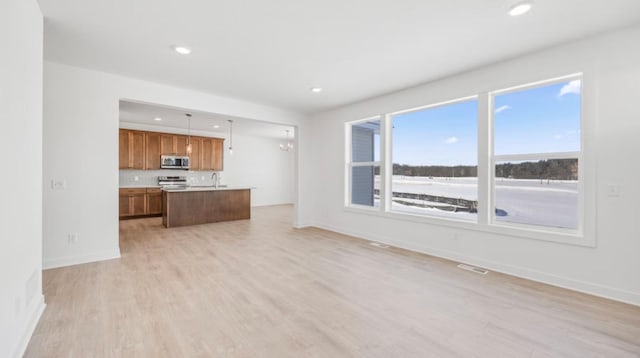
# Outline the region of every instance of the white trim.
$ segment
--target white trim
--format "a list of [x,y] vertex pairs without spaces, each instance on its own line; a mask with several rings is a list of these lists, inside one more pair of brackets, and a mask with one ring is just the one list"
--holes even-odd
[[380,166],[380,162],[378,161],[375,161],[371,162],[353,162],[349,163],[349,164],[351,168],[356,167],[367,167],[371,166],[373,167]]
[[391,210],[392,202],[392,191],[393,165],[392,156],[393,140],[392,131],[393,127],[391,114],[386,114],[382,120],[381,143],[381,153],[380,157],[381,161],[380,190],[380,202],[381,204],[379,210],[382,212],[387,212]]
[[467,96],[451,100],[443,101],[431,104],[413,108],[404,110],[397,111],[389,113],[390,116],[392,116],[414,112],[438,107],[465,102],[478,99],[479,95],[475,94],[473,95]]
[[612,287],[587,282],[553,274],[530,269],[519,266],[504,264],[498,262],[460,254],[447,250],[442,250],[423,246],[419,248],[402,245],[393,242],[382,236],[365,234],[361,232],[346,230],[342,230],[334,226],[315,223],[314,227],[354,237],[360,239],[379,242],[392,246],[411,251],[425,254],[471,265],[480,267],[505,274],[570,290],[629,304],[637,306],[640,306],[640,293],[623,290]]
[[17,345],[14,350],[12,357],[18,358],[23,356],[38,323],[46,307],[44,297],[41,293],[37,299],[33,299],[33,303],[31,303],[30,308],[30,313],[28,316],[28,320],[25,326]]
[[481,225],[487,225],[490,221],[491,216],[490,199],[492,194],[491,171],[491,155],[493,151],[492,144],[492,123],[490,119],[490,112],[493,107],[493,98],[486,93],[483,93],[478,96],[478,114],[477,163],[477,208],[477,223]]
[[490,96],[501,95],[520,91],[524,89],[533,89],[543,87],[560,83],[569,80],[578,79],[582,80],[583,72],[577,72],[572,74],[554,77],[549,79],[542,80],[530,82],[509,87],[502,89],[490,91],[489,94]]
[[494,165],[495,162],[514,161],[532,161],[536,160],[559,159],[580,159],[580,151],[574,151],[572,152],[560,152],[538,153],[517,154],[501,155],[493,155]]
[[[379,210],[375,205],[370,207],[351,204],[352,182],[351,177],[352,175],[352,167],[365,167],[369,166],[376,167],[380,167],[381,173],[382,173],[381,161],[359,162],[352,162],[352,126],[361,123],[375,121],[379,121],[381,125],[381,129],[384,128],[383,120],[384,116],[382,114],[345,123],[345,173],[344,177],[345,181],[344,186],[345,193],[344,200],[344,207],[351,207],[349,206],[358,207],[367,210],[373,208]],[[381,138],[379,158],[382,158],[383,153],[382,152],[384,144],[383,142],[382,133],[380,133]],[[379,206],[383,208],[384,204]],[[381,198],[382,196],[382,190],[381,192]]]
[[[497,91],[488,92],[490,106],[488,119],[491,128],[490,137],[490,156],[489,181],[490,185],[489,210],[489,225],[503,230],[507,230],[512,227],[522,230],[536,230],[539,226],[500,221],[496,220],[495,210],[496,196],[496,175],[495,171],[497,162],[522,161],[527,161],[553,159],[578,159],[578,165],[578,224],[576,229],[550,227],[546,226],[540,226],[544,230],[548,232],[567,236],[567,243],[571,243],[571,237],[578,237],[585,246],[596,247],[595,231],[587,231],[584,224],[593,219],[585,216],[585,206],[586,189],[584,171],[585,164],[583,154],[585,146],[585,121],[584,80],[584,72],[524,84]],[[496,114],[495,109],[495,96],[550,86],[565,82],[571,80],[581,80],[580,105],[580,151],[541,153],[532,153],[499,155],[495,155],[495,134],[494,127]]]
[[56,258],[47,258],[43,260],[43,269],[49,269],[76,265],[107,260],[116,259],[121,257],[119,249],[112,251],[107,251],[90,254],[81,255]]
[[407,221],[431,225],[448,227],[475,232],[480,232],[506,236],[513,236],[518,238],[529,239],[559,243],[577,246],[590,247],[595,247],[595,243],[587,237],[578,233],[554,230],[550,230],[546,227],[508,225],[492,224],[480,224],[475,221],[450,218],[428,216],[408,213],[386,212],[381,212],[375,207],[365,207],[352,205],[344,207],[344,211],[358,214],[362,214],[403,221]]

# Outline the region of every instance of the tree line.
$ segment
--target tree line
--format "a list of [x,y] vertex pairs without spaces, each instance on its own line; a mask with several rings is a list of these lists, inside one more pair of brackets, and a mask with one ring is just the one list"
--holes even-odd
[[[578,164],[577,159],[551,159],[532,162],[511,163],[511,162],[496,164],[495,175],[500,178],[529,179],[575,180],[578,180]],[[393,163],[393,175],[432,177],[477,177],[477,166],[467,166],[463,165],[451,166],[416,166]]]

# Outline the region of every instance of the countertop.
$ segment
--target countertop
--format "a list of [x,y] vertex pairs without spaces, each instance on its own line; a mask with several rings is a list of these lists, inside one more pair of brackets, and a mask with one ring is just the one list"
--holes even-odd
[[221,186],[217,188],[213,186],[188,186],[184,188],[166,188],[162,191],[171,192],[182,192],[205,191],[215,191],[236,190],[244,190],[253,189],[252,187],[234,186]]

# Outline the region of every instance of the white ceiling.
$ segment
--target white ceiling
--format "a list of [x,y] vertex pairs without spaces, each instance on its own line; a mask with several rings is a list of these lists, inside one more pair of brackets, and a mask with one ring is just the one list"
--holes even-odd
[[[49,60],[215,93],[308,113],[326,109],[397,90],[578,38],[640,22],[640,0],[535,0],[533,10],[528,14],[514,19],[505,13],[513,0],[270,0],[207,0],[158,1],[154,0],[39,0],[45,19],[45,58]],[[170,48],[174,43],[191,46],[194,52],[188,56],[177,55]],[[313,86],[324,87],[324,92],[317,94],[308,91]]]
[[[168,131],[176,133],[186,133],[188,123],[186,113],[192,114],[191,121],[191,130],[201,132],[220,137],[227,137],[229,133],[229,120],[233,120],[233,135],[240,135],[264,137],[284,140],[293,138],[295,134],[293,127],[269,123],[251,119],[247,119],[216,114],[162,106],[151,105],[124,101],[120,101],[119,119],[122,127],[133,127],[126,124],[132,124],[139,129],[151,129],[146,126],[156,126],[158,131]],[[155,121],[156,117],[161,117],[162,121]],[[213,128],[216,124],[220,128]]]

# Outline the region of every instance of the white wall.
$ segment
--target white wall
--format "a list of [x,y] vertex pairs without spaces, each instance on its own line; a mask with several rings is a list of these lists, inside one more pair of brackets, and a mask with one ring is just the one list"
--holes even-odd
[[[121,99],[153,104],[157,104],[291,125],[303,128],[306,124],[305,118],[298,114],[254,103],[199,92],[45,61],[44,74],[44,213],[44,267],[54,267],[119,257],[118,236],[118,149],[119,103]],[[54,191],[49,184],[51,180],[66,181],[66,188]],[[78,233],[78,243],[71,245],[67,244],[69,233]],[[302,207],[297,204],[297,210],[302,211]],[[303,149],[301,159],[306,155]]]
[[[291,191],[292,179],[290,167],[294,164],[292,152],[281,151],[278,145],[284,141],[270,138],[264,138],[252,136],[238,136],[234,134],[233,143],[233,154],[229,155],[229,151],[225,149],[224,170],[221,174],[223,183],[234,186],[249,186],[254,188],[251,192],[251,206],[259,206],[285,204],[292,203]],[[225,148],[229,142],[225,141]]]
[[0,122],[2,126],[0,133],[0,153],[12,162],[11,166],[4,165],[0,177],[0,185],[3,189],[2,205],[0,205],[0,357],[21,356],[44,308],[41,279],[42,243],[42,75],[43,18],[35,0],[9,0],[0,2],[0,40],[4,47],[0,59]]
[[[640,107],[638,101],[640,89],[640,26],[569,44],[392,94],[376,98],[313,116],[311,126],[313,151],[311,174],[305,173],[303,184],[314,202],[310,223],[322,227],[480,266],[640,305],[640,227],[638,223],[640,188],[638,181],[640,174]],[[587,141],[592,158],[588,158],[594,181],[596,190],[590,194],[595,199],[596,247],[582,247],[464,229],[374,216],[344,210],[344,122],[508,87],[583,71],[584,82],[592,96],[588,98],[586,118],[596,123],[588,123],[593,130]],[[609,197],[606,193],[607,184],[618,184],[621,189],[620,197]]]

